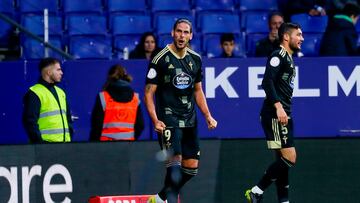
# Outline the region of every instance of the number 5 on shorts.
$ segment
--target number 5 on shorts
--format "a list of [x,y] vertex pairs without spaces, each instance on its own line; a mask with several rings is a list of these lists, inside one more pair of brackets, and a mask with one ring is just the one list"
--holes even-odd
[[283,135],[287,135],[288,134],[288,130],[286,126],[281,125],[281,130]]

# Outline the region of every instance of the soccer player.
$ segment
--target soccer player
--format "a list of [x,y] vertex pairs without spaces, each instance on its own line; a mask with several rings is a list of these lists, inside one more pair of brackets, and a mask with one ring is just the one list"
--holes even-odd
[[267,169],[258,184],[245,192],[245,196],[249,203],[257,203],[261,202],[264,191],[270,186],[272,182],[276,182],[277,193],[278,199],[280,203],[289,203],[288,190],[289,187],[288,174],[290,168],[295,165],[296,159],[296,153],[293,140],[293,120],[291,116],[291,102],[294,85],[294,79],[296,74],[295,67],[292,57],[293,53],[301,49],[301,45],[304,40],[300,26],[292,23],[283,23],[279,29],[280,48],[272,53],[269,57],[267,61],[265,73],[262,83],[266,96],[261,111],[261,123],[266,137],[268,148],[274,150],[277,158]]
[[[171,34],[173,38],[173,42],[167,46],[154,57],[150,63],[146,79],[145,96],[145,103],[155,129],[158,134],[161,147],[166,149],[168,153],[168,157],[166,161],[166,173],[164,185],[161,191],[156,195],[149,198],[148,203],[161,203],[165,202],[172,203],[177,202],[177,197],[182,186],[198,173],[198,162],[200,154],[199,141],[197,133],[197,122],[195,108],[196,103],[206,120],[209,129],[213,129],[217,126],[217,122],[210,113],[207,104],[202,88],[201,82],[202,76],[202,62],[200,56],[195,52],[188,48],[188,44],[192,37],[192,23],[186,19],[178,19],[174,24]],[[154,103],[154,94],[156,101]]]

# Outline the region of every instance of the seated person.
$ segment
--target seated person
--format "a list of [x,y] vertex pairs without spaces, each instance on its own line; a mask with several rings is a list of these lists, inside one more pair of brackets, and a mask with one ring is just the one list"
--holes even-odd
[[130,52],[129,58],[132,59],[145,59],[149,60],[155,56],[161,49],[158,46],[157,41],[155,35],[151,32],[145,32],[141,37],[139,44],[135,47],[135,49]]
[[352,3],[356,3],[360,2],[359,0],[330,0],[326,1],[326,12],[329,18],[331,18],[335,15],[341,13],[341,12],[346,4],[352,2]]
[[290,21],[291,16],[296,14],[305,13],[306,13],[311,16],[323,16],[327,15],[326,6],[326,4],[327,0],[282,0],[280,4],[278,4],[280,11],[284,14],[286,22]]
[[359,55],[359,53],[357,45],[358,35],[356,31],[355,25],[359,17],[360,13],[360,8],[357,4],[351,3],[347,3],[341,13],[333,16],[329,21],[325,32],[323,35],[320,46],[320,56],[350,56]]
[[269,32],[268,36],[260,40],[256,43],[256,47],[255,56],[258,57],[266,57],[270,55],[273,51],[279,47],[278,36],[278,29],[280,26],[284,21],[283,15],[279,12],[273,12],[269,14],[268,20]]
[[234,34],[230,33],[223,33],[220,38],[220,42],[222,50],[222,52],[220,56],[217,57],[221,58],[232,58],[236,57],[234,53],[235,43],[235,39]]

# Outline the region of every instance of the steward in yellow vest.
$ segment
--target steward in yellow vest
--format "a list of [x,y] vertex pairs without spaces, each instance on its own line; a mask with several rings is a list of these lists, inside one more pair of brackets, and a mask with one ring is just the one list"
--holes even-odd
[[41,77],[38,82],[38,83],[30,87],[24,98],[23,124],[29,138],[32,143],[51,142],[70,142],[72,135],[71,116],[67,102],[65,92],[54,84],[60,82],[63,74],[58,60],[51,58],[45,58],[40,61],[39,68],[41,73]]

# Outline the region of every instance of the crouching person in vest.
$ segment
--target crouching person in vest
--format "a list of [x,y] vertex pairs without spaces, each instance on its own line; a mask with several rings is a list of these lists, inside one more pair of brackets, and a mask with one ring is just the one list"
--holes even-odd
[[137,139],[140,135],[144,128],[144,122],[140,105],[140,100],[138,94],[131,88],[130,83],[132,80],[131,76],[127,74],[125,68],[120,65],[113,65],[108,72],[108,78],[102,90],[98,95],[92,113],[90,139],[92,141],[132,141]]
[[39,69],[41,76],[38,83],[29,88],[28,92],[25,94],[23,102],[24,104],[24,108],[22,121],[31,143],[54,142],[70,142],[73,132],[71,122],[71,115],[64,90],[55,85],[61,81],[63,74],[59,61],[54,58],[44,58],[39,63]]

